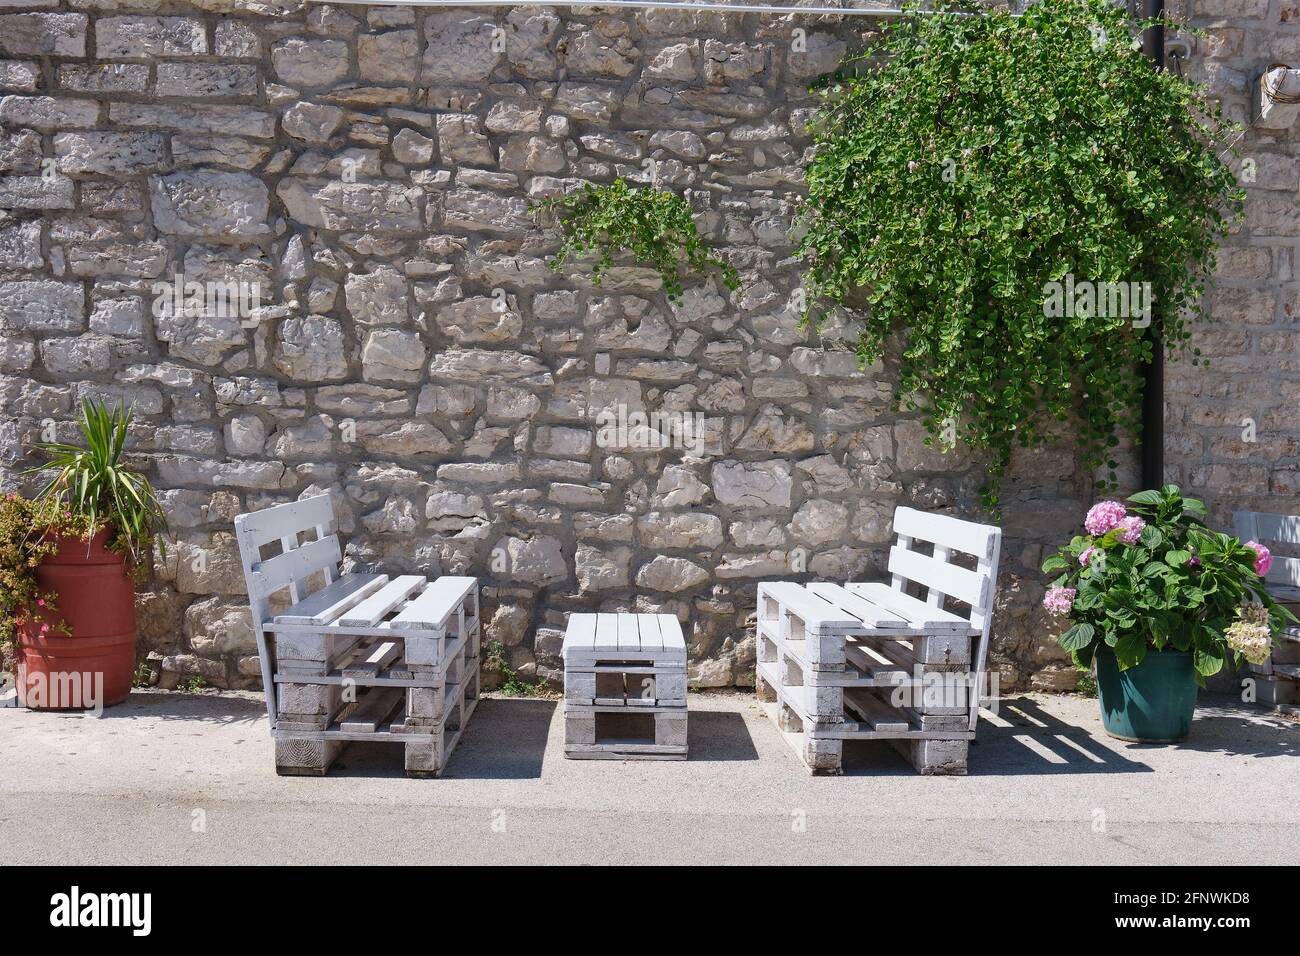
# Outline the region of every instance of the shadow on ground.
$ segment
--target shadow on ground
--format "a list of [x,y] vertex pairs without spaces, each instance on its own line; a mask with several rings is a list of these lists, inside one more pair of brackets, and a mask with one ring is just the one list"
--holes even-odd
[[[1300,756],[1300,723],[1242,705],[1234,697],[1202,694],[1199,700],[1191,734],[1179,747],[1202,752],[1255,757]],[[1141,745],[1134,745],[1136,749],[1146,749]]]
[[[554,748],[553,757],[562,757],[563,733],[559,701],[517,698],[484,698],[477,707],[442,776],[448,779],[539,779],[549,746]],[[690,760],[695,763],[759,760],[759,755],[741,713],[697,709],[690,714],[689,732]],[[348,745],[331,770],[331,776],[404,777],[402,749],[394,744],[354,742]]]
[[[984,776],[1037,775],[1152,772],[1151,766],[1109,748],[1096,739],[1090,730],[1066,722],[1044,710],[1030,697],[1018,697],[999,701],[996,723],[987,713],[981,713],[976,741],[969,749],[968,774]],[[844,745],[842,766],[845,775],[870,776],[915,776],[906,743],[847,740]]]
[[1045,710],[1031,697],[1016,697],[1000,701],[996,723],[981,716],[975,745],[970,749],[969,770],[972,775],[1017,775],[1123,773],[1148,773],[1154,770],[1149,765],[1109,746],[1096,737],[1093,730],[1066,722]]
[[[970,775],[997,776],[1154,772],[1144,757],[1168,746],[1126,743],[1102,736],[1099,722],[1077,725],[1046,711],[1033,697],[1021,696],[1001,700],[995,717],[982,713],[977,739],[969,751]],[[539,779],[549,745],[555,759],[562,755],[563,733],[558,701],[520,698],[485,698],[480,702],[443,775],[451,779]],[[1250,757],[1300,757],[1300,724],[1243,704],[1232,697],[1202,694],[1190,738],[1175,746],[1182,750]],[[142,718],[189,725],[200,734],[205,725],[254,728],[267,714],[259,696],[133,692],[126,702],[105,710],[101,719],[118,721]],[[688,725],[691,763],[754,761],[761,759],[743,713],[735,711],[693,708]],[[331,770],[331,776],[405,777],[401,745],[362,742],[349,745]],[[913,776],[910,759],[886,741],[845,741],[843,772],[865,776]],[[56,715],[59,720],[80,721],[86,716],[72,712]]]
[[[219,694],[188,693],[177,691],[133,691],[123,703],[104,709],[98,719],[110,720],[148,718],[169,721],[208,723],[229,726],[254,723],[267,716],[266,705],[260,697]],[[85,719],[82,712],[61,712],[59,716],[72,720]]]

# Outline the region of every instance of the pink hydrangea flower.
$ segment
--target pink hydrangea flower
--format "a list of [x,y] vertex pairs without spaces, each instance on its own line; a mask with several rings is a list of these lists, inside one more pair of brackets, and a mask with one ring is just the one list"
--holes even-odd
[[1042,604],[1052,615],[1061,616],[1067,614],[1070,610],[1077,593],[1076,588],[1054,587],[1047,590]]
[[1085,519],[1084,526],[1089,533],[1095,536],[1103,535],[1120,525],[1127,515],[1125,507],[1119,502],[1108,500],[1095,504],[1089,511]]
[[1081,566],[1088,566],[1093,555],[1097,553],[1097,549],[1094,547],[1088,547],[1085,551],[1081,553],[1078,560]]
[[1271,567],[1273,560],[1270,550],[1265,546],[1253,540],[1245,543],[1244,547],[1254,550],[1257,555],[1255,563],[1256,574],[1262,577],[1266,575]]
[[1135,516],[1127,516],[1120,522],[1119,527],[1123,529],[1120,535],[1120,541],[1127,545],[1137,544],[1145,526],[1145,522],[1142,518]]

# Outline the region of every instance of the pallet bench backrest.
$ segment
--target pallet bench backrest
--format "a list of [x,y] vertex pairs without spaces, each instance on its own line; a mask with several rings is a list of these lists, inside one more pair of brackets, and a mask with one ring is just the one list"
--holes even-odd
[[[970,626],[987,636],[992,610],[1000,552],[1001,530],[996,527],[899,506],[895,512],[893,523],[898,542],[891,548],[888,565],[892,588],[906,592],[909,583],[914,583],[926,589],[925,600],[931,607],[943,608],[945,598],[952,598],[970,606]],[[971,569],[950,562],[955,552],[974,556],[976,567]],[[933,545],[932,555],[915,548]]]
[[[311,593],[310,585],[317,580],[323,588],[336,580],[342,556],[341,545],[336,534],[332,503],[327,494],[236,516],[235,522],[236,537],[247,588],[270,724],[273,730],[277,723],[274,667],[264,628],[272,619],[270,597],[280,590],[288,589],[291,604],[296,604]],[[261,551],[269,545],[278,545],[279,552],[263,559]]]
[[[322,495],[237,516],[235,520],[236,536],[253,614],[253,622],[261,637],[262,625],[270,619],[270,597],[286,587],[293,604],[310,595],[309,585],[316,580],[326,586],[338,577],[338,566],[342,557],[341,543],[334,531],[335,520],[329,495]],[[279,554],[263,559],[262,549],[268,545],[279,545]]]
[[[1244,542],[1253,540],[1273,549],[1282,544],[1293,550],[1300,549],[1300,516],[1239,511],[1234,513],[1234,532]],[[1270,569],[1265,578],[1267,584],[1283,588],[1300,588],[1300,558],[1288,557],[1275,555]]]

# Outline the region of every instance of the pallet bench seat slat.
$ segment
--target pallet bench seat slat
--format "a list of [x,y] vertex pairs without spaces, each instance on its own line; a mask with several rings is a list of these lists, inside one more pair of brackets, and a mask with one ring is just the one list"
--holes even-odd
[[381,588],[341,615],[338,622],[341,626],[354,627],[374,627],[392,611],[400,606],[415,592],[424,585],[426,580],[423,576],[413,575],[402,575],[388,582]]
[[476,579],[471,577],[441,577],[427,585],[421,593],[404,607],[391,621],[391,626],[395,629],[437,630],[443,628],[469,592],[476,587]]
[[275,623],[284,624],[333,625],[339,617],[389,582],[388,575],[359,573],[344,575],[318,591],[308,596],[274,618]]
[[866,626],[874,628],[905,628],[909,622],[902,616],[868,600],[864,597],[850,592],[845,588],[837,584],[817,582],[808,585],[808,590],[859,618]]
[[909,629],[970,630],[969,622],[955,614],[940,608],[932,607],[912,596],[895,590],[889,585],[882,582],[850,583],[845,586],[847,590],[883,608],[906,617]]

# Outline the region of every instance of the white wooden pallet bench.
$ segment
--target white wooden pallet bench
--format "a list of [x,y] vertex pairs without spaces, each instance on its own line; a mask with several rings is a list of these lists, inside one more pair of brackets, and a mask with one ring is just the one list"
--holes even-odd
[[[813,773],[841,773],[844,740],[886,740],[892,742],[922,774],[965,774],[969,743],[975,736],[1002,533],[994,527],[900,507],[895,512],[894,527],[898,540],[889,557],[890,583],[823,583],[763,582],[758,588],[756,692],[765,710]],[[944,608],[946,597],[969,606],[966,616]],[[951,562],[955,552],[971,556],[972,569]],[[908,593],[909,583],[927,589],[924,600]],[[929,555],[915,546],[932,545]]]
[[565,695],[565,757],[580,759],[687,759],[687,650],[678,618],[672,614],[575,613],[569,616],[563,647]]
[[[1300,714],[1300,626],[1294,625],[1285,629],[1279,640],[1275,642],[1271,658],[1260,665],[1248,665],[1255,678],[1256,702],[1290,714]],[[1275,550],[1279,547],[1300,548],[1300,516],[1240,511],[1234,513],[1234,531],[1242,541],[1254,540]],[[1300,558],[1275,555],[1265,581],[1269,594],[1300,618]]]
[[[338,574],[342,553],[327,494],[238,516],[235,525],[257,640],[278,774],[324,775],[348,741],[401,743],[405,748],[405,766],[409,777],[437,776],[443,769],[479,699],[481,633],[477,579],[470,577],[441,577],[431,581],[422,576],[366,573]],[[273,612],[271,597],[286,589],[291,606]],[[263,548],[278,548],[278,553],[263,559]]]

